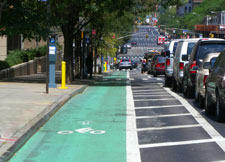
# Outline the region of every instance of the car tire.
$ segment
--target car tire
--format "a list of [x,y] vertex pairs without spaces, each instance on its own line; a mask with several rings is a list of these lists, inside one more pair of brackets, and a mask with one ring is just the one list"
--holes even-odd
[[119,70],[122,70],[120,67]]
[[132,70],[132,68],[129,69]]
[[192,99],[190,98],[194,98],[194,92],[193,88],[192,88],[187,85],[187,91],[186,89],[187,94],[187,98]]
[[216,92],[216,120],[219,122],[224,122],[225,120],[225,110],[222,108],[221,103],[221,102],[218,92]]
[[203,97],[199,94],[198,97],[198,102],[199,108],[202,108],[200,109],[204,108],[205,101]]
[[157,77],[157,74],[155,73],[153,73],[153,77]]
[[184,77],[183,83],[183,87],[182,85],[183,89],[183,94],[186,98],[187,96],[187,92],[186,79]]
[[206,89],[205,96],[205,113],[209,115],[212,115],[214,111],[213,112],[212,104],[210,100],[209,94],[208,93]]
[[171,84],[171,79],[165,76],[165,87],[169,87]]
[[182,83],[178,83],[180,82],[178,80],[177,89],[178,93],[182,93],[183,89]]
[[175,91],[177,91],[177,84],[175,79],[174,78],[173,76],[172,78],[172,89]]

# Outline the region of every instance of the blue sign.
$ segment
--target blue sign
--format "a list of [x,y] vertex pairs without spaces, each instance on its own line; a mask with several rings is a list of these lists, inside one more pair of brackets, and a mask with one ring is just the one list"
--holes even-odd
[[86,43],[89,44],[90,42],[90,38],[85,38]]

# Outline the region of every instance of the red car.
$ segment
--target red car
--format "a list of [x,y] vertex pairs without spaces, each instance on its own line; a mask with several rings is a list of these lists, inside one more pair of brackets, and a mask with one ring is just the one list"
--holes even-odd
[[153,76],[156,77],[158,76],[156,75],[164,75],[165,73],[165,68],[166,58],[164,57],[159,56],[158,58],[157,56],[157,58],[153,65]]

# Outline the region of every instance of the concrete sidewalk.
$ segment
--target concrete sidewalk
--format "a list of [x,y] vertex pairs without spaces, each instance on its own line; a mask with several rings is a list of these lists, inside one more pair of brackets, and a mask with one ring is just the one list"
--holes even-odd
[[[72,97],[77,94],[82,92],[88,85],[67,85],[68,89],[64,90],[56,89],[50,89],[48,94],[45,93],[45,84],[41,83],[30,83],[8,82],[0,82],[0,145],[0,162],[7,161],[9,157],[13,155],[18,148],[25,143],[27,139],[31,136],[67,101]],[[60,85],[57,86],[60,87]]]

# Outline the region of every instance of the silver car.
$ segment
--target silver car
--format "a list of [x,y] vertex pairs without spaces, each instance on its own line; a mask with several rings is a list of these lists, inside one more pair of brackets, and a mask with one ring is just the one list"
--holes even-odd
[[176,40],[172,40],[169,45],[166,54],[167,52],[167,54],[166,58],[167,56],[165,67],[165,86],[169,86],[171,84],[173,72],[173,59],[177,46],[179,40],[180,42],[180,39],[174,39]]
[[182,60],[182,55],[190,55],[194,46],[199,39],[198,38],[196,39],[188,39],[180,40],[177,47],[174,58],[173,70],[172,83],[172,88],[177,91],[180,92],[182,91],[183,77],[183,72],[185,65],[189,62],[187,61]]
[[121,59],[119,65],[119,70],[126,69],[128,69],[132,70],[132,66],[131,61],[130,59]]
[[204,68],[205,63],[211,62],[215,63],[216,59],[219,55],[221,53],[210,53],[203,59],[205,60],[201,60],[202,62],[202,63],[199,68],[198,66],[194,67],[193,68],[197,70],[196,78],[195,93],[195,100],[198,101],[199,105],[199,107],[203,108],[204,104],[205,100],[204,102],[205,96],[205,83],[207,78],[209,74],[209,70]]

